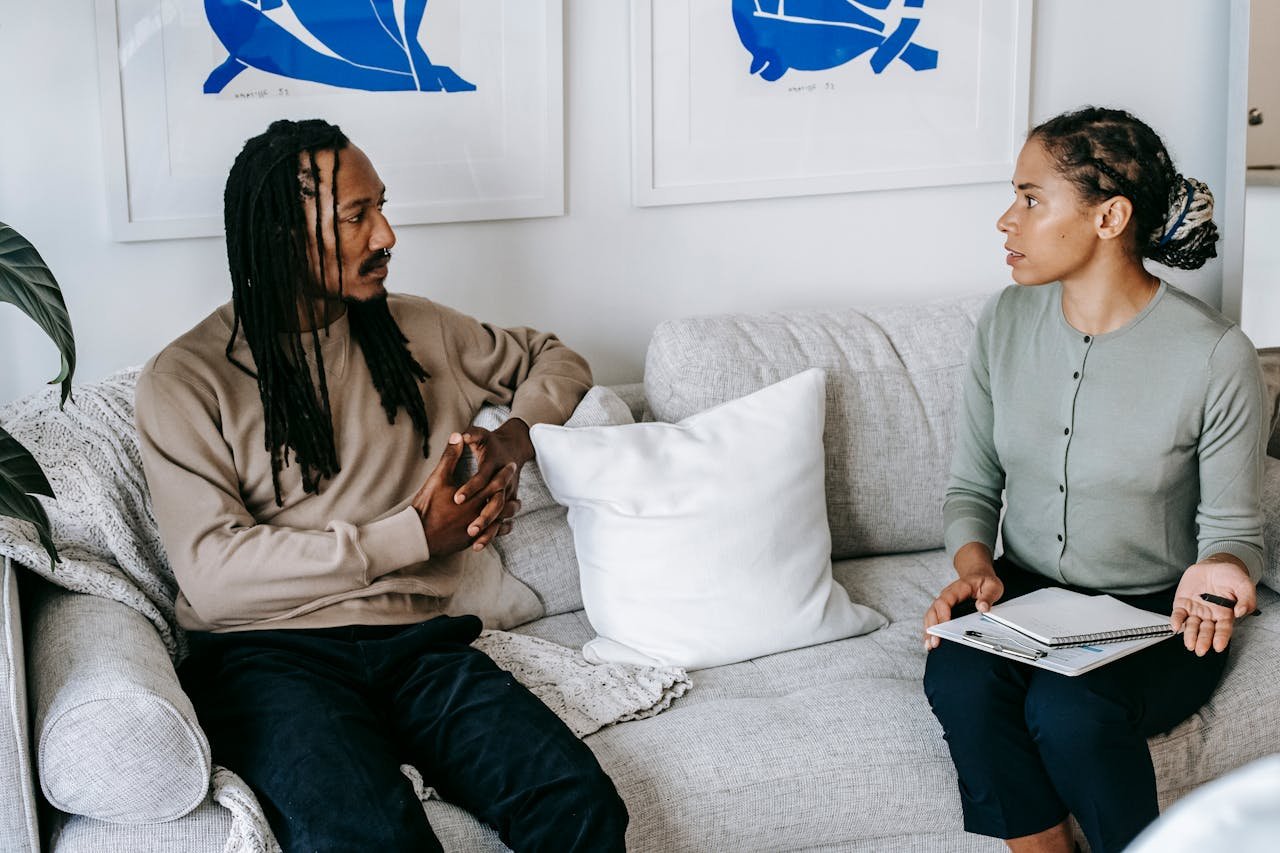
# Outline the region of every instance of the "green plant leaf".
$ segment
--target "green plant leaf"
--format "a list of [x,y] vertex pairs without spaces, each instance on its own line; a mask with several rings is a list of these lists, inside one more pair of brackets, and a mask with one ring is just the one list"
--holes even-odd
[[0,427],[0,516],[8,516],[34,524],[42,544],[50,557],[51,567],[59,560],[52,538],[48,516],[40,503],[30,495],[37,494],[54,498],[53,489],[36,461],[24,447],[4,429]]
[[11,227],[0,221],[0,301],[12,303],[34,320],[54,342],[61,354],[61,368],[57,377],[49,384],[61,384],[61,403],[65,403],[70,394],[76,359],[74,338],[70,320],[60,288],[47,265],[34,247]]

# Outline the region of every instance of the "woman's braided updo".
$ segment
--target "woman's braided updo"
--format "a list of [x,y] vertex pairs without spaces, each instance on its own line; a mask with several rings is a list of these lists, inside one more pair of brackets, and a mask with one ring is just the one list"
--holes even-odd
[[1171,267],[1196,270],[1216,254],[1217,228],[1213,221],[1213,195],[1204,183],[1178,174],[1161,139],[1148,125],[1124,110],[1088,107],[1054,117],[1034,128],[1027,139],[1040,141],[1062,175],[1074,185],[1085,203],[1094,204],[1118,195],[1132,202],[1137,255]]

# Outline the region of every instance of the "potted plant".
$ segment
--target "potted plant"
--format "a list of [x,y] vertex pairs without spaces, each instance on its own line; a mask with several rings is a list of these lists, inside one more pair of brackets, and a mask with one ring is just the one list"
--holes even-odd
[[[64,405],[70,396],[75,363],[75,344],[70,320],[59,285],[34,246],[7,224],[0,222],[0,301],[12,303],[34,320],[54,342],[61,354],[61,373],[49,383],[62,385],[60,405]],[[31,453],[0,426],[0,515],[33,523],[53,565],[59,560],[52,538],[48,517],[35,495],[54,497],[49,482]]]

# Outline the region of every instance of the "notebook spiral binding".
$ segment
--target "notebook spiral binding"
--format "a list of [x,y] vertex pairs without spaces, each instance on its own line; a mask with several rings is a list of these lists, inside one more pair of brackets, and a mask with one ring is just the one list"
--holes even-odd
[[1171,626],[1167,623],[1146,627],[1086,634],[1071,635],[1058,638],[1048,645],[1057,648],[1087,645],[1113,643],[1164,635],[1173,633]]

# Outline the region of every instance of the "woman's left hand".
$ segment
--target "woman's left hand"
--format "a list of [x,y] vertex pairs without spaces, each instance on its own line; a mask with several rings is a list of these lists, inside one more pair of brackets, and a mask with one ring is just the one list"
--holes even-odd
[[[1243,565],[1230,555],[1214,555],[1201,562],[1191,566],[1185,571],[1175,593],[1171,618],[1171,626],[1175,632],[1182,630],[1186,648],[1203,657],[1211,648],[1219,652],[1225,651],[1233,632],[1235,619],[1252,613],[1256,604],[1256,587]],[[1209,603],[1201,598],[1202,592],[1236,601],[1234,608]]]

